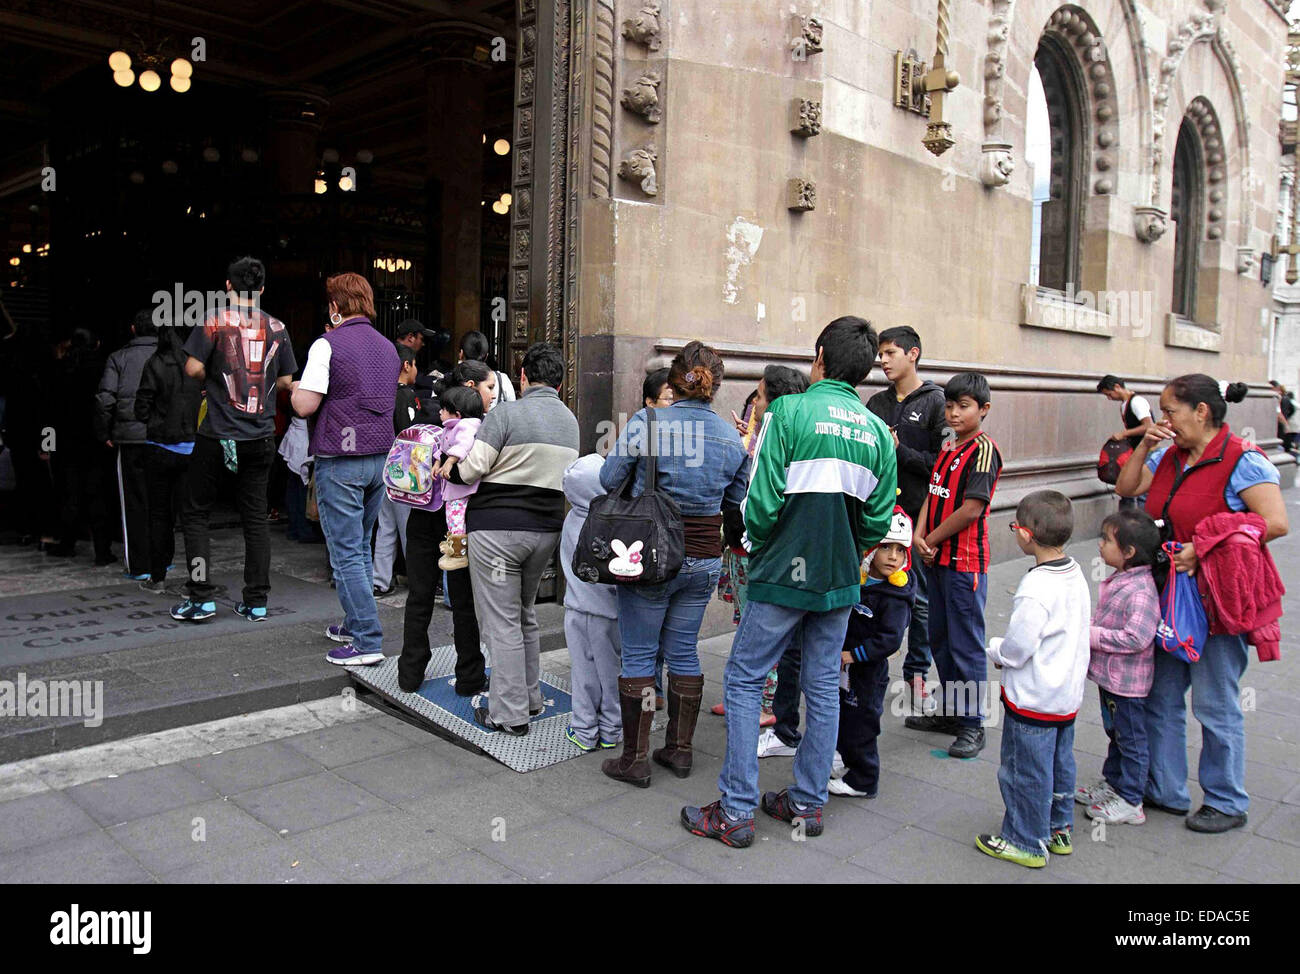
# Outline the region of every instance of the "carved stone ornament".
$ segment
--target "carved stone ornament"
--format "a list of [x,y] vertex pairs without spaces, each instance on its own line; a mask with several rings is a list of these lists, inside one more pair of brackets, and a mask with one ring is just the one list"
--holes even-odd
[[979,172],[981,182],[987,187],[994,188],[1006,185],[1010,179],[1015,167],[1012,143],[989,141],[982,144],[982,154]]
[[618,170],[619,177],[630,182],[639,182],[641,190],[648,196],[657,196],[656,168],[657,154],[653,146],[633,150],[624,156]]
[[623,107],[643,117],[651,124],[657,124],[661,119],[658,91],[660,76],[652,71],[642,75],[630,86],[623,89],[621,103]]
[[1239,247],[1237,250],[1237,260],[1236,265],[1237,273],[1243,275],[1248,275],[1252,273],[1255,266],[1255,253],[1253,249],[1249,247]]
[[822,125],[822,102],[818,100],[796,98],[791,101],[791,124],[790,131],[797,136],[808,138],[820,134]]
[[788,179],[787,188],[787,209],[799,212],[814,210],[816,206],[816,189],[814,181],[799,177]]
[[823,25],[820,19],[812,15],[799,18],[800,35],[794,41],[796,56],[800,59],[823,52]]
[[1166,231],[1168,225],[1166,212],[1158,207],[1150,206],[1138,206],[1134,210],[1135,231],[1137,238],[1144,243],[1152,243],[1159,239]]
[[639,11],[635,17],[623,20],[621,35],[627,40],[644,45],[651,51],[659,51],[661,44],[661,27],[660,22],[661,4],[656,0],[643,0]]

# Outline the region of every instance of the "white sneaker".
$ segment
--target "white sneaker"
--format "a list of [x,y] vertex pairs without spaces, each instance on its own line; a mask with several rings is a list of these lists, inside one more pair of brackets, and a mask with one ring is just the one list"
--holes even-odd
[[841,779],[847,772],[847,768],[843,761],[839,752],[835,750],[834,754],[831,775],[831,779]]
[[854,789],[841,778],[831,778],[828,782],[828,792],[832,794],[848,797],[854,797],[858,798],[871,797],[868,793]]
[[790,756],[796,754],[796,749],[784,744],[771,728],[764,730],[758,741],[757,750],[757,757],[762,758],[776,756]]
[[1081,786],[1076,789],[1075,796],[1076,802],[1085,806],[1102,803],[1112,797],[1117,797],[1112,788],[1103,778],[1090,786]]
[[1127,824],[1140,825],[1145,823],[1146,817],[1142,805],[1133,806],[1118,795],[1113,794],[1102,802],[1092,804],[1087,808],[1086,813],[1090,818],[1113,824]]

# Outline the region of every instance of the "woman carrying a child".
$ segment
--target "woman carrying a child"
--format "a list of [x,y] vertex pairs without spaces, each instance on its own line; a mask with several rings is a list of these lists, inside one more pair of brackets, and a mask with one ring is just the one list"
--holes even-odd
[[[1233,433],[1224,421],[1228,401],[1242,401],[1246,387],[1235,383],[1222,393],[1218,382],[1206,374],[1189,374],[1171,380],[1159,397],[1164,420],[1150,427],[1119,476],[1115,491],[1125,497],[1147,496],[1146,511],[1163,524],[1162,536],[1183,545],[1171,558],[1177,571],[1196,575],[1207,552],[1197,550],[1196,538],[1203,525],[1222,515],[1244,515],[1239,522],[1260,534],[1258,547],[1290,531],[1276,467],[1255,447]],[[1203,729],[1198,781],[1205,795],[1203,807],[1186,818],[1186,827],[1199,832],[1223,832],[1245,825],[1249,800],[1245,787],[1245,738],[1239,684],[1248,662],[1246,634],[1218,631],[1214,625],[1198,661],[1190,664],[1156,648],[1153,682],[1147,700],[1147,730],[1150,765],[1143,806],[1183,816],[1190,812],[1185,734],[1186,695],[1190,685],[1193,713]],[[1265,647],[1256,642],[1263,659]]]
[[[431,655],[428,632],[436,599],[436,581],[443,566],[447,568],[447,593],[452,607],[454,638],[457,656],[455,692],[460,696],[471,696],[485,690],[488,684],[467,559],[464,554],[464,505],[473,489],[446,483],[447,511],[414,509],[409,517],[407,531],[408,596],[405,608],[403,646],[399,662],[399,688],[413,693],[421,686]],[[445,434],[461,425],[461,437],[443,435],[443,452],[454,443],[453,452],[467,451],[473,439],[473,431],[495,399],[496,374],[483,362],[468,360],[458,363],[445,379],[439,390]],[[455,513],[453,507],[459,510],[460,543],[451,527]],[[461,391],[477,394],[480,409],[474,410],[474,396],[462,396]],[[447,470],[448,458],[444,455],[438,469]]]

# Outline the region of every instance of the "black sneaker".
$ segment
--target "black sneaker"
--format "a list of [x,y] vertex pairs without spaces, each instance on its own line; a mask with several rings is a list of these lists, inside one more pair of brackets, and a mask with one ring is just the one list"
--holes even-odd
[[373,588],[373,595],[376,597],[384,597],[392,595],[396,590],[396,584],[391,584],[386,588],[376,585]]
[[961,731],[961,726],[957,718],[943,715],[924,715],[922,716],[906,716],[905,721],[905,727],[918,730],[949,735],[956,735]]
[[770,816],[788,823],[803,822],[805,835],[809,837],[819,836],[823,833],[822,807],[801,808],[789,797],[787,789],[779,792],[767,792],[762,796],[761,805],[763,811]]
[[166,594],[165,582],[161,581],[156,582],[147,579],[140,582],[138,587],[142,590],[151,594],[160,595]]
[[985,733],[982,727],[963,726],[958,733],[956,739],[948,750],[949,757],[967,759],[976,757],[983,749],[985,745]]
[[1187,816],[1190,810],[1189,808],[1178,808],[1169,806],[1159,803],[1148,797],[1144,797],[1143,804],[1144,811],[1157,810],[1169,814],[1179,816]]
[[191,599],[187,599],[170,610],[171,617],[176,620],[197,622],[206,620],[216,616],[216,604],[212,601],[200,603]]
[[1245,826],[1247,822],[1247,817],[1245,813],[1234,815],[1222,812],[1208,805],[1203,805],[1198,811],[1187,818],[1185,823],[1188,829],[1196,832],[1217,834]]
[[714,838],[726,845],[735,848],[744,848],[751,845],[755,835],[753,818],[733,819],[722,810],[720,800],[702,807],[682,807],[680,815],[681,824],[694,835]]
[[475,707],[473,711],[474,722],[489,732],[502,732],[512,736],[526,736],[529,731],[529,724],[513,726],[498,724],[490,718],[488,707]]

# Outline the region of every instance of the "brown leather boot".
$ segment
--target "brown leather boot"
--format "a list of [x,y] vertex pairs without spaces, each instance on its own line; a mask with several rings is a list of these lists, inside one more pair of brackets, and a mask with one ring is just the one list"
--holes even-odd
[[679,778],[689,777],[693,760],[692,742],[702,698],[703,676],[680,676],[670,673],[668,681],[668,707],[669,719],[666,731],[665,747],[654,751],[653,760],[668,769]]
[[[606,760],[602,763],[602,772],[612,778],[643,788],[648,788],[651,780],[651,770],[648,758],[650,726],[653,716],[653,677],[635,678],[619,677],[619,690],[623,727],[623,752],[620,757]],[[645,706],[645,700],[651,701],[651,708]]]

